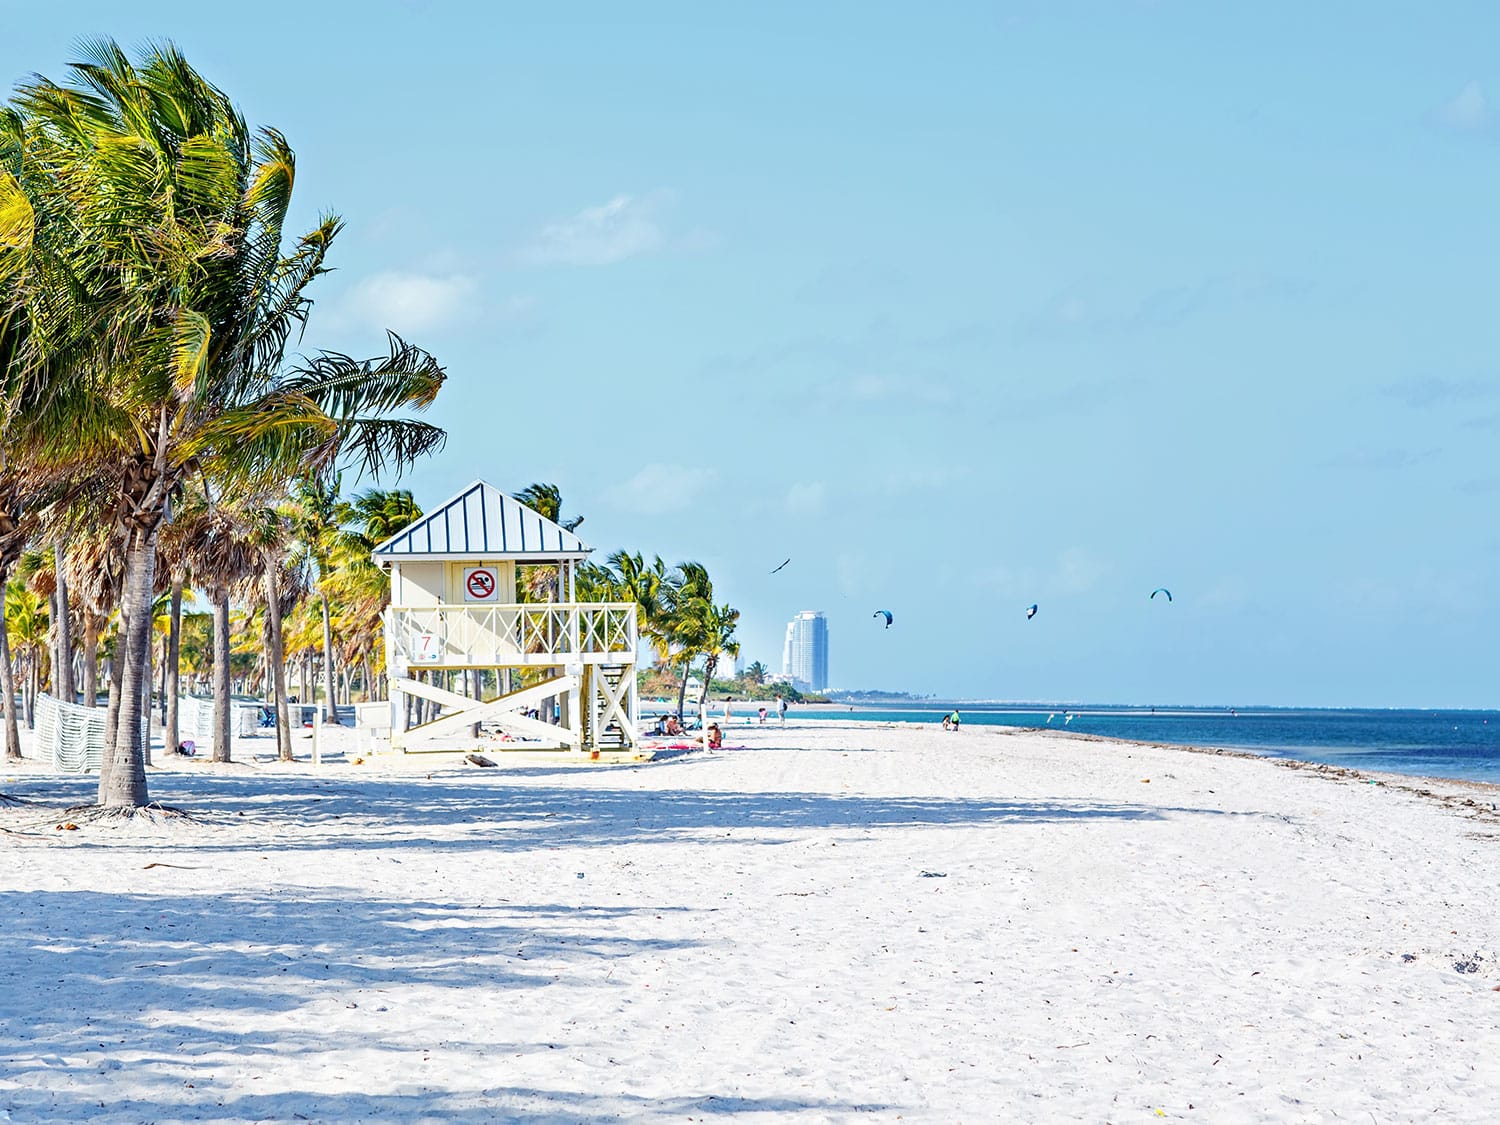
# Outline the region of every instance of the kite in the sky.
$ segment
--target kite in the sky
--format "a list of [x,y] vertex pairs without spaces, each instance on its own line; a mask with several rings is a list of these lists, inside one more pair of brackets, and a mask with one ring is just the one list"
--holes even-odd
[[1172,602],[1172,596],[1169,590],[1165,588],[1157,588],[1151,593],[1150,598],[1153,600],[1158,593],[1166,595],[1168,602]]
[[1028,620],[1034,617],[1038,610],[1038,604],[1031,604],[1026,611],[1026,617]]
[[789,558],[769,573],[773,575],[778,572],[790,563],[791,559]]
[[893,615],[888,610],[877,610],[872,616],[876,618],[884,617],[886,629],[890,628],[893,621]]

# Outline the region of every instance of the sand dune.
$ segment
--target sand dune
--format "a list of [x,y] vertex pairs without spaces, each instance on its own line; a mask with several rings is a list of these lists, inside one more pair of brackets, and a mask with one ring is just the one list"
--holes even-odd
[[0,1119],[157,1121],[610,1120],[1201,1121],[1205,1122],[1484,1121],[1500,1103],[1499,820],[1454,783],[1430,792],[1248,759],[1027,733],[796,722],[730,730],[731,749],[624,768],[500,757],[500,770],[425,761],[350,765],[354,750],[319,769],[252,762],[264,739],[241,743],[237,768],[179,764],[152,773],[152,797],[189,810],[193,820],[57,831],[62,809],[89,797],[93,783],[27,766],[0,774],[0,788],[29,802],[0,810],[4,872],[0,902]]

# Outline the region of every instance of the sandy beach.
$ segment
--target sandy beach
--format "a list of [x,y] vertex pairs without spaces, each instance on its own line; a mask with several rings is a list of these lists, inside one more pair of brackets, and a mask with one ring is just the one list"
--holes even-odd
[[582,766],[527,757],[485,770],[443,759],[354,762],[333,732],[325,766],[271,764],[267,739],[240,741],[235,764],[174,763],[152,771],[152,797],[192,815],[121,827],[57,828],[95,783],[26,765],[0,772],[0,790],[27,802],[1,809],[0,1120],[29,1121],[600,1121],[1433,1122],[1491,1121],[1500,1102],[1500,820],[1484,787],[1285,767],[1267,760],[1024,732],[796,721],[731,728],[726,749],[629,766]]

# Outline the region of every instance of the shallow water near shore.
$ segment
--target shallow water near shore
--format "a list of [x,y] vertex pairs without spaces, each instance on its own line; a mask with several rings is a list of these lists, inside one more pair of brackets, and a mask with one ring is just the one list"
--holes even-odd
[[[1500,783],[1500,711],[1229,708],[1027,707],[991,706],[957,703],[965,724],[1031,727],[1164,744],[1242,749],[1270,756],[1409,775]],[[946,708],[937,706],[913,709],[797,708],[791,718],[940,723]]]

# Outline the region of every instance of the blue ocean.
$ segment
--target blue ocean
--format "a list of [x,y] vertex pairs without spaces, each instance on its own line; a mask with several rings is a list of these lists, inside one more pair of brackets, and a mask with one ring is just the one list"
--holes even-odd
[[957,707],[965,724],[1035,727],[1164,744],[1240,749],[1267,755],[1391,773],[1500,783],[1500,711],[1371,710],[1250,708],[1241,709],[1054,706],[1031,708],[959,703],[883,710],[870,707],[796,708],[791,717],[802,719],[900,721],[938,724],[946,710]]

